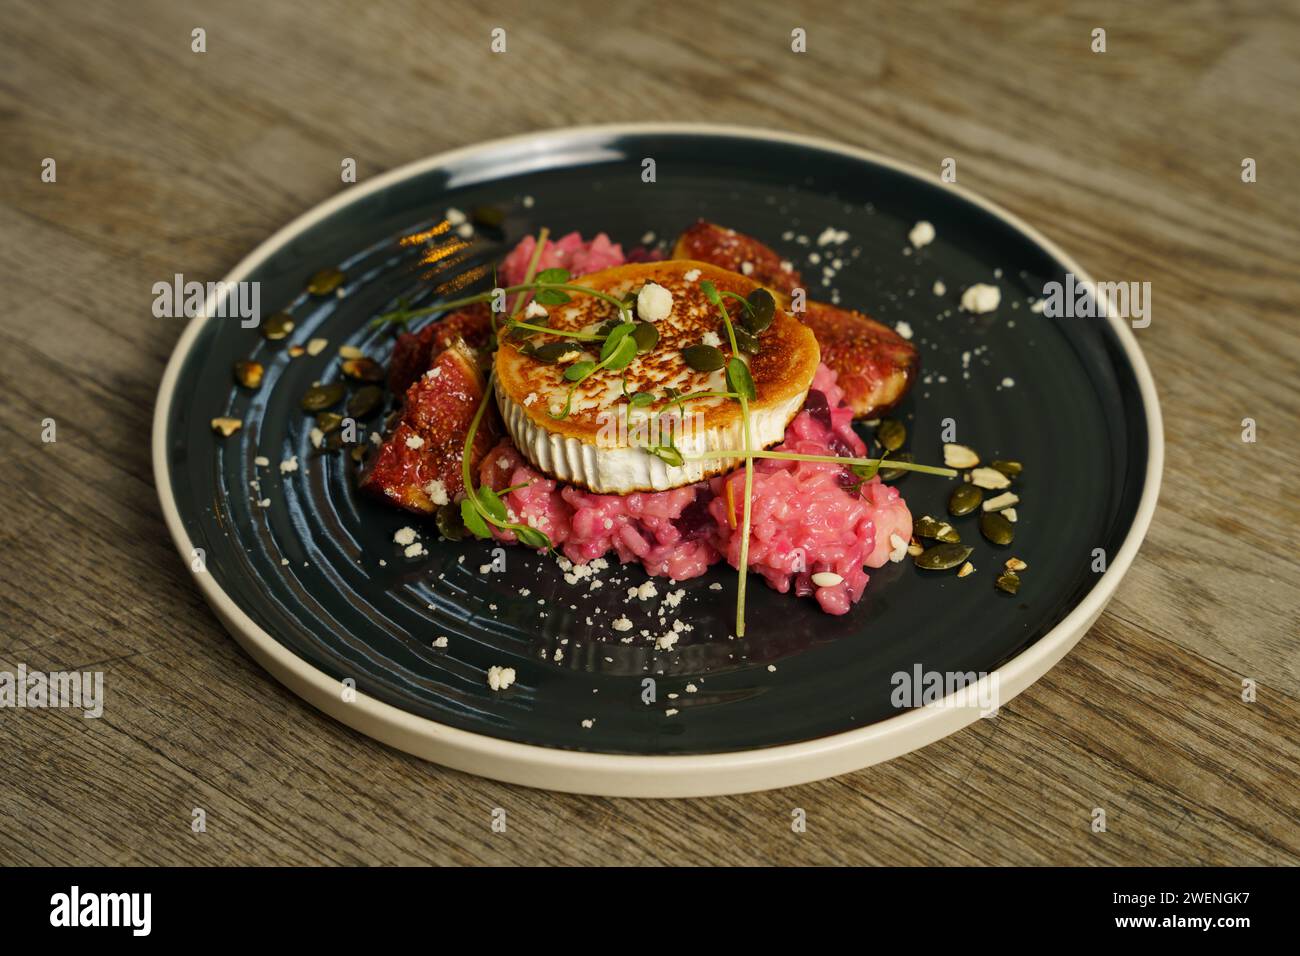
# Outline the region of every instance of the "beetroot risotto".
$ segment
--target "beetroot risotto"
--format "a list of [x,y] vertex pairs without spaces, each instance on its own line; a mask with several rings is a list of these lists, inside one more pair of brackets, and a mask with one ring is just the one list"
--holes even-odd
[[[876,474],[882,465],[851,426],[868,393],[847,394],[826,350],[858,369],[864,347],[890,356],[903,352],[892,339],[887,354],[871,343],[880,326],[816,326],[797,317],[787,295],[802,280],[764,246],[720,226],[702,239],[695,226],[670,254],[639,248],[627,253],[602,232],[588,241],[575,232],[548,242],[547,232],[525,238],[504,259],[499,280],[508,295],[506,312],[489,313],[487,293],[420,310],[391,313],[379,319],[404,323],[416,315],[442,313],[437,322],[398,338],[389,383],[406,394],[401,418],[361,485],[412,511],[436,514],[443,535],[486,538],[557,551],[572,582],[587,576],[582,568],[613,553],[621,563],[638,563],[651,575],[686,581],[723,559],[740,572],[736,633],[743,634],[745,572],[754,572],[778,592],[814,598],[825,613],[844,614],[863,596],[871,569],[902,560],[913,540],[913,519],[902,496]],[[692,401],[710,410],[714,442],[702,446],[618,444],[620,458],[602,457],[593,441],[574,454],[546,450],[583,441],[582,414],[640,409],[657,418]],[[902,459],[889,465],[934,474],[956,474]],[[916,363],[890,367],[905,391]],[[883,377],[862,385],[858,375],[853,388],[882,390]],[[512,397],[511,368],[524,383]],[[492,363],[485,350],[500,342]]]

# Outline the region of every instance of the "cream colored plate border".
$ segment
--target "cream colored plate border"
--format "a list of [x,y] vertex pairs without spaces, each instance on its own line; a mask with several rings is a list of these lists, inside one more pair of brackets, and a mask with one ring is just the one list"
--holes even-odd
[[[809,741],[751,750],[708,755],[638,756],[580,752],[516,743],[445,726],[359,694],[351,704],[343,701],[341,684],[288,651],[249,617],[206,572],[194,575],[204,597],[242,647],[281,683],[320,710],[379,741],[448,767],[506,782],[561,791],[610,796],[661,798],[733,794],[794,785],[856,770],[930,744],[980,718],[974,708],[939,705],[913,710],[865,727]],[[754,128],[703,124],[647,123],[575,127],[510,137],[452,151],[412,163],[345,190],[279,230],[247,256],[224,279],[228,284],[242,280],[284,243],[344,207],[404,179],[510,144],[531,143],[540,158],[567,147],[573,135],[673,134],[692,135],[721,134],[802,145],[875,163],[937,185],[996,215],[1047,250],[1079,279],[1086,272],[1059,248],[1013,214],[958,187],[875,153],[816,138]],[[1050,632],[998,670],[999,697],[1004,704],[1044,674],[1074,646],[1100,614],[1133,561],[1151,521],[1161,480],[1164,451],[1162,423],[1154,381],[1130,328],[1120,319],[1109,319],[1136,374],[1146,412],[1150,451],[1142,495],[1131,529],[1106,570],[1077,607]],[[204,315],[193,318],[180,337],[162,378],[154,415],[153,456],[155,477],[165,521],[187,567],[192,547],[173,497],[166,450],[168,412],[183,362],[215,303],[210,301]]]

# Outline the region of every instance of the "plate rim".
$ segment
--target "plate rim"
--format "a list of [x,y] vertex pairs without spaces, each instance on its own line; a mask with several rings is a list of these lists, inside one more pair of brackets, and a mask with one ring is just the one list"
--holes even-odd
[[[231,635],[257,663],[290,690],[326,714],[376,740],[441,765],[508,783],[600,796],[664,798],[726,795],[796,785],[860,769],[933,743],[979,719],[979,710],[942,701],[861,727],[805,741],[743,750],[687,755],[627,755],[554,748],[505,740],[441,724],[352,690],[353,701],[344,701],[343,684],[296,655],[254,622],[209,573],[191,572],[202,595]],[[1082,281],[1092,278],[1070,255],[1015,214],[961,186],[871,150],[811,135],[741,125],[671,122],[580,125],[534,131],[458,147],[402,165],[342,191],[295,217],[245,255],[221,280],[229,285],[238,282],[294,237],[342,209],[395,184],[480,153],[531,141],[544,153],[554,143],[580,137],[667,134],[691,136],[722,135],[804,146],[876,164],[950,192],[995,216],[1038,245]],[[1045,674],[1081,639],[1109,602],[1140,548],[1154,515],[1163,473],[1164,445],[1162,418],[1153,376],[1131,329],[1121,318],[1107,316],[1136,378],[1148,429],[1147,469],[1134,519],[1108,567],[1078,603],[1055,627],[996,669],[1001,704],[1006,703]],[[172,489],[167,452],[167,424],[180,373],[198,335],[215,310],[216,294],[207,298],[203,312],[189,321],[173,348],[158,389],[152,428],[153,473],[165,522],[184,564],[190,568],[192,549]]]

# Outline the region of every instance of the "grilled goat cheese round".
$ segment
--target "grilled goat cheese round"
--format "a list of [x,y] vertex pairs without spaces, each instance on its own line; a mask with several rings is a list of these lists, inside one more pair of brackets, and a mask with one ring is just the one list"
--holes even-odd
[[[692,345],[711,345],[731,359],[729,341],[718,306],[710,302],[700,284],[707,279],[721,292],[747,296],[761,285],[741,275],[702,262],[678,260],[620,266],[572,280],[578,284],[633,303],[634,317],[650,322],[658,334],[657,342],[620,370],[601,367],[577,384],[564,379],[565,371],[578,362],[600,362],[601,342],[572,340],[550,333],[535,333],[523,341],[504,335],[496,356],[495,392],[502,418],[519,451],[537,468],[552,477],[602,494],[658,491],[693,483],[736,467],[739,458],[691,460],[702,452],[746,448],[740,403],[729,397],[698,397],[674,404],[673,399],[694,392],[727,392],[725,371],[699,371],[686,363],[682,351]],[[757,396],[749,403],[751,448],[765,448],[782,441],[787,425],[803,406],[821,355],[813,333],[779,305],[770,326],[760,334],[757,354],[740,354],[748,365]],[[593,334],[620,316],[616,305],[592,295],[574,292],[567,303],[547,307],[547,328]],[[538,347],[563,341],[573,346],[555,362],[544,362],[527,354]],[[722,298],[734,325],[744,309],[735,298]],[[674,450],[684,459],[677,465]]]

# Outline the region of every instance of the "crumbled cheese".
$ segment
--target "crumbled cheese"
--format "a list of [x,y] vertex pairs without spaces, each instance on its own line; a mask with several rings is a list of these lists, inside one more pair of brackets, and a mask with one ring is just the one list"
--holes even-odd
[[466,217],[464,213],[455,207],[449,207],[445,213],[445,219],[450,225],[455,226],[462,224],[466,222]]
[[581,726],[585,729],[591,729],[594,725],[595,720],[590,718],[588,719],[583,719],[581,722]]
[[1001,382],[1002,387],[1009,388],[1014,387],[1015,383],[1014,379],[1010,377],[1004,377]]
[[328,346],[328,340],[324,338],[313,338],[308,341],[306,348],[307,353],[312,356],[316,356]]
[[405,442],[406,447],[414,450],[421,448],[424,444],[423,438],[418,435],[407,435]]
[[488,686],[494,691],[504,690],[513,684],[516,678],[516,671],[512,668],[493,665],[489,668],[487,679]]
[[404,557],[411,558],[423,556],[427,553],[422,543],[417,542],[411,544],[404,549]]
[[404,526],[396,531],[393,539],[396,544],[404,546],[408,545],[415,541],[417,537],[417,533],[415,529],[409,526]]
[[936,280],[932,287],[933,294],[940,297],[946,293],[946,286],[941,280]]
[[828,227],[817,237],[817,245],[822,246],[830,244],[843,244],[849,237],[849,232],[837,230],[832,227]]
[[450,500],[444,482],[439,479],[433,479],[424,486],[424,490],[434,505],[439,506],[448,504]]
[[896,563],[901,562],[907,554],[909,542],[896,533],[891,533],[889,541],[891,546],[889,554],[889,561]]
[[658,322],[668,317],[672,310],[673,300],[672,294],[668,289],[650,281],[639,292],[637,296],[637,312],[643,320],[651,322]]
[[685,593],[685,589],[679,589],[664,595],[664,605],[669,608],[676,608],[680,603]]
[[523,404],[526,406],[530,406],[536,401],[538,396],[535,392],[531,392],[523,399]]
[[549,314],[547,309],[539,303],[533,300],[528,305],[524,313],[524,318],[534,318],[547,317]]
[[447,636],[443,635],[435,639],[432,643],[433,648],[445,649],[449,645],[449,640]]
[[895,324],[895,331],[903,338],[907,340],[911,340],[913,336],[913,330],[909,323],[905,321],[900,321]]
[[677,715],[680,711],[676,708],[670,708],[665,711],[665,716],[670,717]]
[[535,202],[534,196],[527,195],[522,198],[522,203],[525,208],[532,208]]
[[698,687],[693,683],[688,683],[684,688],[687,693],[695,693],[698,691]]
[[313,427],[309,433],[309,439],[313,447],[319,449],[324,441],[324,433],[319,427]]
[[631,630],[634,625],[626,616],[621,616],[610,623],[615,631],[624,632]]
[[841,575],[833,572],[819,572],[812,575],[811,579],[812,583],[818,587],[833,587],[842,583],[843,579]]
[[631,589],[640,600],[648,600],[657,596],[657,590],[653,581],[646,581],[638,588]]
[[992,312],[998,308],[1001,296],[1000,289],[995,286],[979,283],[968,288],[962,294],[961,303],[962,307],[969,312],[980,314]]
[[1042,300],[1041,299],[1033,302],[1030,306],[1030,312],[1037,314],[1042,314],[1045,309],[1046,300]]
[[674,632],[669,632],[655,639],[655,648],[658,650],[668,650],[672,649],[679,639],[679,635]]
[[722,584],[718,582],[714,582],[709,585],[709,589],[712,590],[719,591],[723,589]]
[[694,268],[684,273],[683,278],[687,281],[694,282],[700,278],[701,270]]
[[428,380],[434,380],[440,377],[442,370],[440,366],[436,366],[431,368],[424,373],[424,377]]
[[715,332],[711,330],[703,333],[701,337],[701,342],[706,345],[716,348],[721,347],[721,340],[719,335]]
[[456,232],[459,237],[463,239],[468,239],[472,237],[474,233],[474,228],[472,224],[467,221],[456,228]]
[[297,456],[293,456],[280,462],[279,469],[282,474],[286,474],[298,471],[299,467]]
[[746,261],[742,261],[741,268],[742,274],[748,276],[752,274],[754,270],[754,266],[752,262]]
[[344,344],[339,347],[338,354],[342,359],[358,359],[364,357],[364,353],[357,347],[352,345]]
[[936,235],[935,229],[931,223],[922,219],[916,223],[909,233],[909,240],[913,247],[918,249],[932,242]]
[[254,460],[254,464],[259,467],[267,467],[270,463],[268,458],[264,456],[257,456]]

